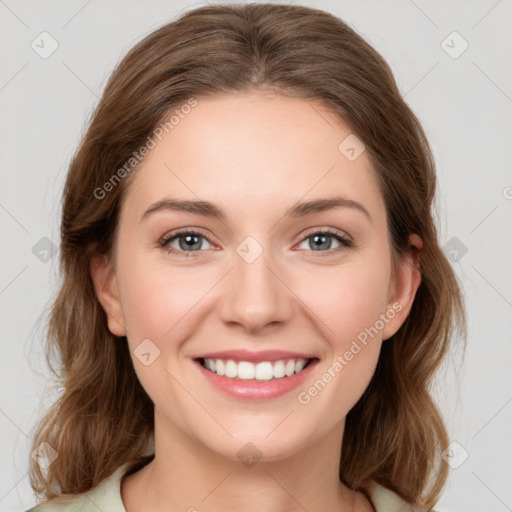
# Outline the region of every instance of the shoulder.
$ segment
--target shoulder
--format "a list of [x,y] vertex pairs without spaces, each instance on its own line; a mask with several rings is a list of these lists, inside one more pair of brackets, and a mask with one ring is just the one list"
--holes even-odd
[[398,494],[374,481],[365,487],[376,511],[377,512],[437,512],[433,509],[427,509],[414,506],[402,499]]
[[121,498],[120,483],[122,477],[128,469],[129,464],[125,464],[120,467],[109,477],[104,480],[96,487],[86,493],[68,496],[61,496],[54,499],[38,505],[26,511],[27,512],[98,512],[98,510],[107,510],[110,512],[126,512]]

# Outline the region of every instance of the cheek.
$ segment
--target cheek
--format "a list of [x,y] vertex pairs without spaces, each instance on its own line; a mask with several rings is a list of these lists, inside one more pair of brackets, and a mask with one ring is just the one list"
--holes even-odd
[[[177,268],[172,271],[166,265],[150,263],[142,254],[119,263],[119,272],[122,291],[123,307],[128,336],[128,342],[135,370],[140,382],[155,404],[173,403],[178,404],[182,403],[184,398],[180,396],[180,387],[175,385],[173,378],[180,343],[172,340],[181,340],[191,325],[191,319],[195,311],[194,306],[199,307],[200,299],[211,285],[195,276],[193,271]],[[145,362],[142,356],[147,353],[149,354]]]
[[321,320],[317,325],[322,325],[322,333],[329,346],[325,359],[321,361],[316,380],[300,390],[297,398],[307,417],[312,418],[319,417],[330,411],[318,434],[323,433],[338,424],[361,398],[373,375],[380,353],[382,342],[380,316],[385,308],[389,275],[385,264],[375,265],[353,267],[329,276],[329,279],[317,279],[318,288],[308,288],[316,291],[310,294],[306,302],[315,304],[311,308]]
[[387,296],[389,280],[389,268],[382,261],[377,264],[369,264],[349,265],[327,272],[318,272],[302,281],[302,296],[305,302],[323,322],[326,327],[325,336],[335,344],[342,344],[356,336],[363,330],[374,325],[380,313],[384,311]]
[[152,265],[140,258],[139,263],[135,260],[129,262],[124,266],[122,279],[124,284],[122,294],[127,330],[134,340],[138,339],[151,338],[162,340],[168,337],[172,331],[194,308],[212,285],[209,280],[200,278],[193,269],[177,268],[171,271],[168,266]]

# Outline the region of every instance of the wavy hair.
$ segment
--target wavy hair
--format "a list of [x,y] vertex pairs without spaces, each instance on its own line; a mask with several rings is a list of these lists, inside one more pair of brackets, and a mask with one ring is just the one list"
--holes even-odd
[[[95,294],[89,267],[92,255],[113,256],[121,202],[138,169],[125,168],[163,120],[193,98],[265,90],[306,100],[325,107],[339,118],[364,142],[385,201],[393,262],[408,249],[409,234],[418,234],[424,242],[421,258],[421,281],[408,317],[397,332],[383,344],[376,370],[367,389],[347,415],[339,474],[341,480],[353,490],[362,490],[371,479],[390,489],[412,504],[429,507],[437,502],[448,475],[447,465],[438,458],[449,443],[446,425],[430,393],[434,375],[448,352],[457,329],[466,340],[466,313],[460,283],[438,242],[433,206],[436,188],[435,162],[424,131],[417,117],[404,101],[387,61],[368,43],[341,19],[324,11],[303,6],[267,4],[207,5],[187,12],[147,35],[128,52],[113,71],[68,169],[62,199],[60,258],[61,286],[52,302],[45,334],[46,360],[63,392],[43,415],[32,438],[32,450],[47,442],[59,455],[45,471],[30,458],[30,485],[46,501],[60,495],[88,492],[123,464],[132,463],[131,472],[151,461],[151,440],[154,433],[153,403],[137,379],[126,340],[109,333],[106,315]],[[58,368],[53,367],[52,354],[56,356]]]

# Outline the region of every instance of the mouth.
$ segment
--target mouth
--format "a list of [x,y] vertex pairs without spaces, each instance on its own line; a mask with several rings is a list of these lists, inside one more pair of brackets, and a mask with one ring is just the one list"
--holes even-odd
[[236,381],[249,382],[271,382],[290,378],[295,375],[303,372],[311,365],[319,361],[317,357],[311,358],[289,358],[277,360],[255,362],[240,360],[212,358],[205,358],[201,357],[195,359],[204,369],[216,375]]

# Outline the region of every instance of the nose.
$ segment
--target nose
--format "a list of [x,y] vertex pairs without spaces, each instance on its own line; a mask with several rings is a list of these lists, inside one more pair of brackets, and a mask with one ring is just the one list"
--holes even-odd
[[[254,259],[247,258],[243,251],[233,253],[234,268],[229,274],[228,279],[224,280],[223,300],[220,309],[221,320],[227,324],[236,324],[243,327],[246,331],[253,334],[263,330],[270,325],[275,326],[290,319],[293,313],[293,307],[294,295],[283,277],[279,266],[272,257],[270,250],[265,250]],[[254,251],[254,245],[249,250]]]

